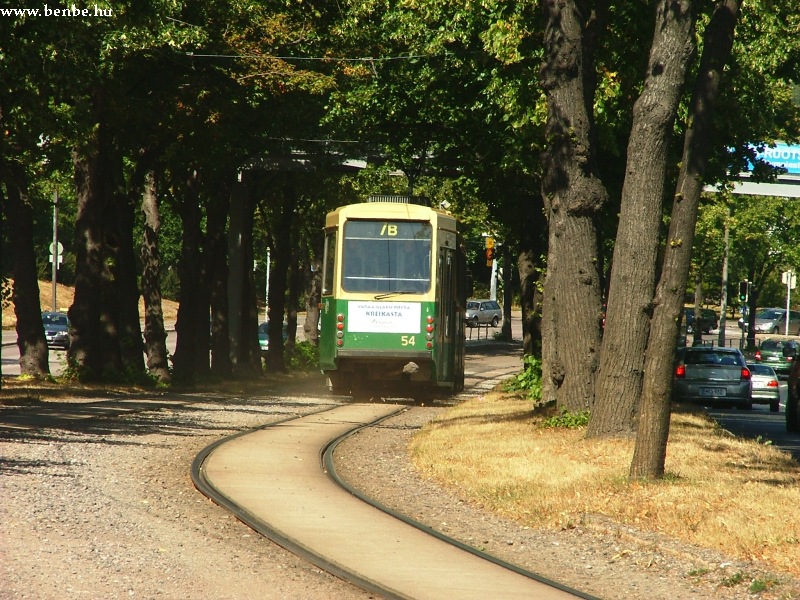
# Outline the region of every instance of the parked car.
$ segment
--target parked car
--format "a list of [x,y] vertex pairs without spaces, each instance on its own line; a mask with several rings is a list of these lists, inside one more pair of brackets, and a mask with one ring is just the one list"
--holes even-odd
[[[269,322],[262,322],[258,327],[258,337],[260,350],[262,357],[267,355],[269,347],[269,335],[268,330],[269,326]],[[283,323],[283,335],[284,343],[288,338],[288,331],[287,324]]]
[[[697,328],[703,333],[708,334],[713,330],[718,329],[718,317],[715,311],[711,309],[700,309],[700,315],[697,324]],[[684,308],[684,318],[686,325],[686,333],[693,333],[695,328],[695,312],[694,308]]]
[[491,324],[492,327],[497,327],[502,319],[502,310],[498,302],[491,300],[467,300],[466,321],[468,326],[473,327],[483,324]]
[[66,350],[70,347],[69,326],[70,326],[67,314],[60,312],[42,312],[42,320],[48,346],[61,348]]
[[673,392],[672,399],[677,402],[691,402],[705,405],[722,406],[734,405],[738,408],[748,410],[752,409],[751,389],[751,373],[741,352],[735,348],[707,346],[695,346],[679,349],[674,373]]
[[773,368],[767,365],[758,363],[751,363],[747,365],[751,373],[751,398],[753,403],[760,404],[769,404],[770,412],[778,412],[780,404],[780,389],[777,375]]
[[[766,364],[772,367],[780,377],[787,378],[800,348],[800,342],[793,340],[789,340],[769,338],[761,341],[755,353],[754,358],[756,362]],[[792,352],[788,351],[791,347],[795,350]]]
[[[755,329],[756,333],[782,334],[786,333],[786,308],[766,308],[757,313],[755,321]],[[789,335],[800,335],[800,311],[791,310],[789,316]],[[747,320],[741,317],[738,323],[741,330],[746,330],[747,326]]]

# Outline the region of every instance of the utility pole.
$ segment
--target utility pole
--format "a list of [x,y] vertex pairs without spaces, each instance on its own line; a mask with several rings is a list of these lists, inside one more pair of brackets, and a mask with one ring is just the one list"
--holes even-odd
[[57,273],[60,255],[59,249],[58,236],[58,191],[54,191],[53,210],[53,240],[51,248],[52,272],[52,311],[57,313]]
[[269,318],[269,291],[270,269],[270,251],[267,247],[266,254],[266,273],[265,296],[265,322],[268,322]]
[[728,208],[727,216],[725,220],[723,241],[724,247],[722,270],[722,277],[721,288],[719,329],[718,340],[718,345],[724,347],[726,344],[726,315],[728,303],[727,291],[728,283],[728,274],[729,252],[730,247],[729,240],[730,207]]

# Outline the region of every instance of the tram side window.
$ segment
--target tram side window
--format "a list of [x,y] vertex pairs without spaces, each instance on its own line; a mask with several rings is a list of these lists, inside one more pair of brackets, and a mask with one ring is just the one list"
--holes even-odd
[[336,233],[333,231],[326,233],[325,242],[323,264],[323,284],[322,295],[331,295],[334,291],[334,277],[335,259],[336,237]]

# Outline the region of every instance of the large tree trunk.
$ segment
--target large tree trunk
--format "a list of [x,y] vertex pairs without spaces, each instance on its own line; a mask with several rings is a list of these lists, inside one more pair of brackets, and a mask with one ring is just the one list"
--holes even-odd
[[306,317],[303,327],[305,340],[316,346],[319,344],[319,324],[322,281],[322,267],[323,239],[321,235],[316,235],[312,240],[311,264],[304,270],[306,274],[305,281],[305,301]]
[[[242,365],[249,366],[245,374],[249,375],[263,374],[260,349],[257,332],[259,317],[257,295],[254,278],[254,269],[253,230],[257,203],[254,196],[250,193],[246,198],[245,210],[242,233],[244,262],[243,267],[243,291],[242,324],[241,336],[245,342],[243,346]],[[284,274],[288,273],[289,268],[287,264]],[[282,336],[278,338],[282,341]]]
[[141,208],[144,218],[144,228],[140,254],[143,267],[141,281],[142,293],[144,301],[145,315],[144,337],[148,372],[160,382],[169,383],[171,379],[168,361],[168,353],[166,345],[166,335],[163,313],[160,280],[161,267],[159,245],[160,217],[156,178],[154,171],[149,171],[145,174]]
[[208,251],[205,257],[208,276],[211,328],[210,348],[211,352],[211,372],[215,375],[225,378],[231,377],[233,370],[230,352],[227,287],[228,261],[227,237],[226,232],[231,190],[224,176],[221,184],[215,187],[213,195],[208,201],[206,234]]
[[294,179],[295,174],[289,173],[284,180],[284,185],[282,191],[280,211],[278,215],[278,224],[274,233],[274,248],[272,248],[273,266],[270,272],[270,285],[268,301],[269,313],[269,346],[266,364],[267,371],[283,371],[285,367],[283,355],[284,349],[284,344],[282,332],[289,272],[291,259],[291,233],[293,226],[294,209],[297,199]]
[[0,190],[0,203],[7,218],[6,226],[13,249],[13,272],[14,280],[12,294],[16,319],[17,343],[20,355],[20,374],[37,378],[49,377],[49,352],[42,323],[40,299],[36,267],[36,260],[33,241],[33,211],[20,177],[4,173],[5,194]]
[[595,391],[595,404],[587,433],[589,437],[616,435],[632,435],[635,429],[635,418],[641,391],[643,367],[655,281],[669,143],[689,60],[694,52],[694,31],[695,17],[691,1],[662,0],[657,6],[653,39],[643,92],[634,105],[632,129],[627,152],[627,168],[622,193],[621,211],[614,250],[606,313],[605,329]]
[[[202,301],[202,253],[201,249],[202,239],[201,225],[202,211],[200,204],[198,174],[194,171],[188,175],[183,191],[183,197],[178,200],[177,205],[183,228],[180,263],[178,268],[180,280],[179,304],[176,325],[176,347],[173,360],[175,379],[186,382],[192,382],[197,375],[204,375],[208,370],[208,344],[203,351],[201,347],[203,338],[207,340],[209,335],[207,330],[204,338],[199,329],[209,330],[209,316],[208,305]],[[205,369],[199,357],[205,351]]]
[[574,411],[587,409],[593,404],[595,375],[600,347],[600,325],[601,299],[596,218],[608,197],[597,174],[591,141],[593,130],[591,103],[594,90],[591,59],[592,45],[587,40],[596,23],[593,15],[582,13],[583,3],[572,0],[547,0],[545,4],[547,23],[545,34],[545,55],[540,78],[547,99],[548,117],[546,132],[548,147],[543,156],[544,175],[542,190],[549,227],[549,243],[542,318],[543,349],[542,353],[543,373],[542,392],[544,401],[555,400],[559,407]]
[[678,315],[681,311],[689,270],[700,195],[713,138],[713,107],[717,97],[723,69],[729,58],[741,0],[721,0],[705,32],[703,54],[690,106],[689,125],[685,137],[681,169],[673,202],[672,213],[661,278],[656,289],[650,338],[646,352],[644,385],[634,453],[630,469],[630,477],[655,479],[664,476],[669,429],[673,358],[678,333],[677,329]]
[[512,282],[512,271],[511,267],[513,254],[510,247],[505,243],[502,247],[502,258],[504,266],[502,275],[504,292],[503,297],[503,313],[504,317],[501,332],[501,338],[506,341],[512,341],[513,338],[511,324],[512,320],[511,316],[513,295]]
[[296,337],[298,318],[298,314],[296,301],[301,290],[303,261],[300,256],[299,233],[299,227],[292,227],[292,242],[290,246],[292,250],[290,261],[290,268],[287,295],[288,301],[286,312],[287,334],[286,348],[290,354],[293,352],[296,344]]
[[517,261],[517,265],[520,281],[520,293],[522,317],[523,349],[524,354],[540,356],[542,349],[541,324],[541,295],[539,291],[539,286],[542,282],[541,277],[541,266],[535,262],[536,252],[529,250],[520,251]]
[[98,148],[90,146],[84,153],[76,150],[73,155],[78,208],[75,226],[76,241],[75,245],[76,257],[75,294],[69,312],[71,326],[71,343],[68,353],[68,363],[77,370],[78,377],[83,380],[92,380],[101,377],[108,360],[113,358],[105,356],[104,332],[105,327],[101,320],[102,297],[106,290],[106,286],[111,277],[107,267],[104,245],[102,224],[108,199],[100,184],[104,168],[102,152]]
[[[107,220],[106,246],[110,246],[112,281],[113,291],[106,297],[110,301],[106,311],[114,317],[113,328],[115,345],[119,348],[123,372],[127,377],[144,374],[145,370],[141,325],[139,311],[139,299],[140,293],[137,281],[137,271],[135,247],[133,234],[135,219],[136,201],[117,188],[110,207],[112,213]],[[120,159],[114,172],[122,180],[122,165]]]

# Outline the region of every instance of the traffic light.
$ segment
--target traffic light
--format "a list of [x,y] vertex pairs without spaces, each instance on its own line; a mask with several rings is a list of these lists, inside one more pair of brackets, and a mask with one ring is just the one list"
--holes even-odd
[[496,256],[495,239],[487,236],[485,239],[486,257],[486,266],[491,267]]
[[742,280],[739,285],[739,298],[740,302],[745,303],[747,302],[749,294],[749,284],[748,280]]
[[486,249],[486,260],[487,266],[492,266],[492,263],[496,256],[496,251],[494,247],[491,247]]

